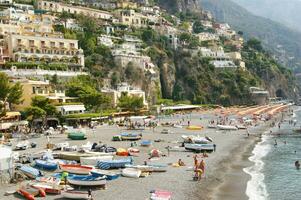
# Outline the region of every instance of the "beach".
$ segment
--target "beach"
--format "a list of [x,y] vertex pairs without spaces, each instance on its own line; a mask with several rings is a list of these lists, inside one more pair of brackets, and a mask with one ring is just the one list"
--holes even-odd
[[[167,172],[163,173],[153,173],[147,177],[136,179],[123,177],[113,181],[109,181],[105,190],[93,189],[93,195],[96,199],[100,198],[108,200],[117,200],[128,199],[135,200],[148,199],[150,195],[150,191],[156,189],[166,190],[173,193],[172,199],[187,199],[191,200],[208,199],[248,199],[245,192],[250,176],[243,171],[244,168],[253,164],[247,159],[252,155],[252,151],[256,143],[260,141],[259,135],[269,128],[269,122],[259,122],[255,128],[251,128],[249,137],[246,130],[226,131],[206,128],[209,120],[216,119],[216,112],[197,112],[187,115],[174,115],[160,119],[160,123],[165,122],[177,122],[184,118],[186,124],[189,120],[191,125],[197,125],[206,127],[200,131],[187,130],[185,127],[181,128],[167,128],[173,132],[169,134],[162,134],[161,131],[167,127],[157,126],[155,130],[148,128],[143,131],[129,131],[122,127],[105,125],[97,128],[95,130],[87,129],[87,141],[72,141],[67,139],[66,135],[55,135],[50,137],[50,142],[54,144],[68,141],[71,145],[80,145],[84,144],[88,141],[93,142],[101,142],[117,148],[130,148],[131,141],[120,141],[116,142],[112,141],[113,135],[120,134],[126,132],[134,132],[143,134],[143,139],[151,140],[153,143],[151,147],[139,147],[140,153],[138,157],[134,157],[134,164],[138,164],[142,165],[145,161],[156,164],[167,164],[176,163],[180,158],[187,166],[177,167],[168,166]],[[168,155],[166,148],[168,146],[173,147],[178,146],[182,135],[192,135],[209,136],[216,145],[216,151],[209,154],[209,158],[203,158],[206,164],[205,175],[200,181],[193,181],[193,152],[189,152],[181,149],[173,148]],[[46,148],[47,140],[46,136],[29,140],[37,143],[37,147],[26,150],[29,153],[37,152]],[[154,148],[158,149],[163,152],[166,156],[154,161],[148,161],[148,153]],[[0,188],[2,194],[9,190],[15,190],[17,186],[13,183]],[[49,196],[45,199],[59,199],[61,196]],[[6,199],[16,199],[16,196],[7,196]],[[162,142],[154,142],[160,138]],[[15,145],[17,141],[13,141],[13,146]]]

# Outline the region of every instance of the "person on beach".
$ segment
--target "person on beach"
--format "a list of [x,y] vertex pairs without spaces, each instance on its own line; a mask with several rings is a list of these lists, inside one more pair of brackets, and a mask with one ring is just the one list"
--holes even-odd
[[199,168],[202,170],[202,174],[206,173],[205,172],[205,164],[204,160],[201,160],[200,165],[199,163]]
[[185,164],[180,158],[178,161],[178,165],[181,166],[185,166]]
[[216,151],[216,144],[213,144],[214,152]]
[[93,200],[92,195],[92,190],[90,188],[88,191],[88,196],[89,200]]

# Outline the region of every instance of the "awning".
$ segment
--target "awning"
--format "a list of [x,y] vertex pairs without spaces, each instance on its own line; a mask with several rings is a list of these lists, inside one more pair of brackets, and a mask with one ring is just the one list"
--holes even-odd
[[84,105],[67,105],[63,106],[59,106],[57,107],[61,110],[64,110],[64,112],[75,111],[84,111],[86,110]]

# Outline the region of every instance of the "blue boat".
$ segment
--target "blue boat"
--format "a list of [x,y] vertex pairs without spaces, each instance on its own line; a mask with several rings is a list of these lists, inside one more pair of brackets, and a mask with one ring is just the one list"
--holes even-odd
[[41,171],[32,167],[24,165],[23,164],[19,170],[23,172],[24,174],[30,178],[34,179],[38,177],[42,176],[42,175]]
[[116,160],[106,161],[98,161],[97,163],[97,167],[100,167],[98,168],[106,170],[108,169],[112,169],[125,168],[125,165],[132,164],[133,161],[131,157],[129,158]]
[[142,140],[141,142],[141,146],[150,146],[152,144],[151,140]]
[[44,170],[52,171],[57,169],[58,168],[58,164],[56,162],[47,160],[48,161],[38,159],[34,161],[36,162],[35,163],[34,167]]
[[105,170],[100,170],[96,169],[94,170],[93,170],[90,172],[92,176],[98,177],[101,176],[106,176],[106,180],[114,180],[120,177],[120,174],[118,173],[113,172]]
[[105,185],[106,183],[106,176],[102,176],[84,175],[76,175],[69,177],[68,175],[67,180],[70,184],[80,186],[98,186]]

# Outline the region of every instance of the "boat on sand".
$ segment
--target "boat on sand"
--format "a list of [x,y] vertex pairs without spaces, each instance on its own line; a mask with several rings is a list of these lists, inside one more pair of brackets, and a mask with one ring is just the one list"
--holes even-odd
[[106,183],[106,176],[98,176],[98,177],[91,175],[76,175],[72,176],[68,176],[67,179],[68,182],[73,185],[80,186],[104,186]]
[[142,171],[136,168],[126,168],[122,170],[122,176],[132,178],[139,178],[142,172],[140,172]]
[[94,168],[92,167],[79,165],[69,164],[61,164],[60,167],[62,171],[74,174],[88,175],[91,171]]
[[88,199],[86,200],[90,199],[88,192],[82,191],[77,191],[73,190],[71,191],[63,191],[62,193],[62,197],[69,199]]

